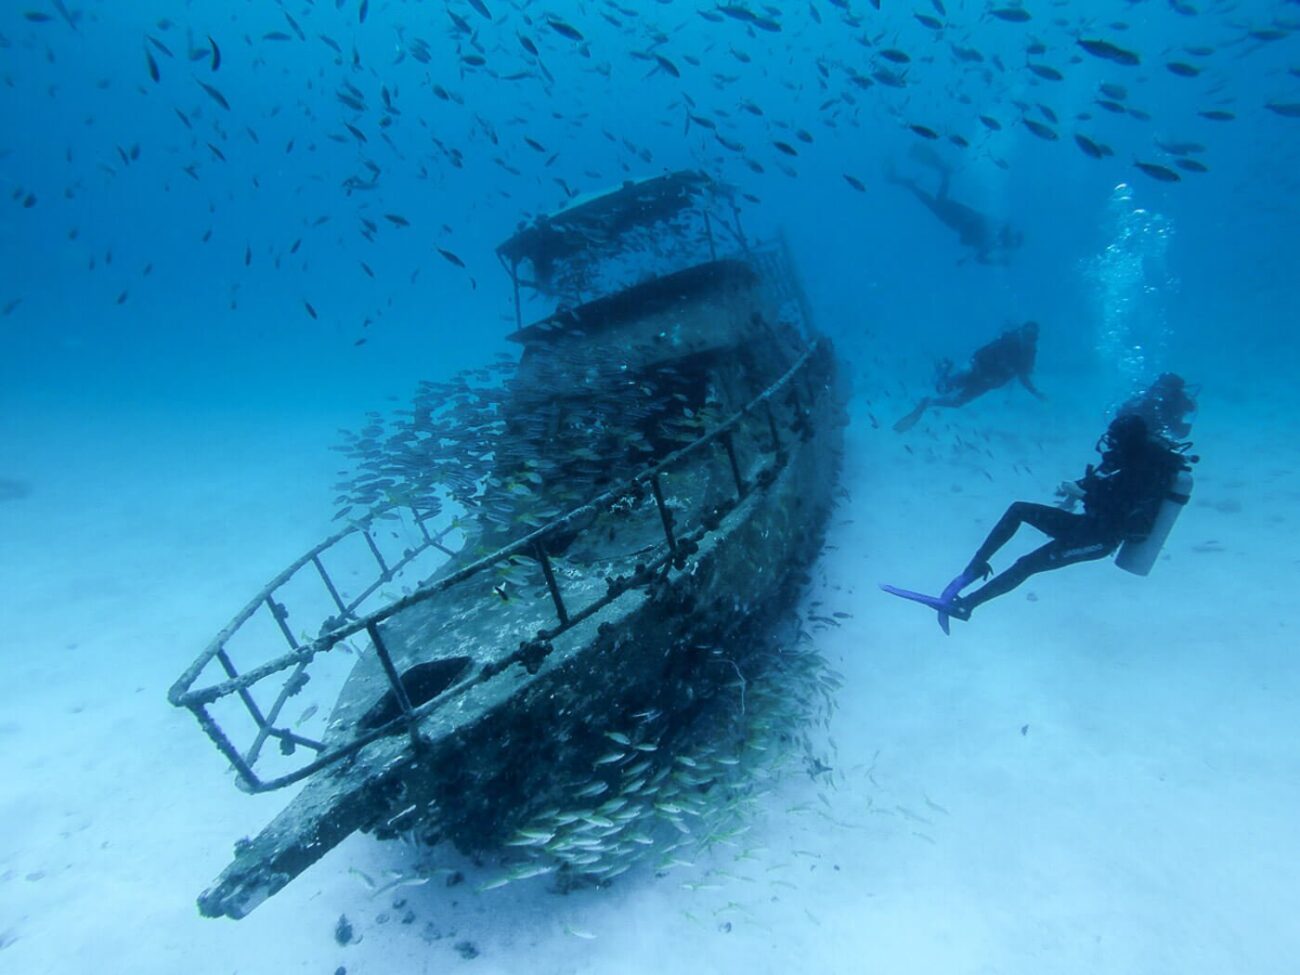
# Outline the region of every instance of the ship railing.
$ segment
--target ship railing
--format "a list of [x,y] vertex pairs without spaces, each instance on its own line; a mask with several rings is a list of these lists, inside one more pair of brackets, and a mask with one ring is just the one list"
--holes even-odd
[[[789,445],[780,430],[805,438],[811,435],[811,403],[827,390],[812,375],[816,363],[830,353],[822,339],[811,343],[776,381],[712,429],[623,482],[510,543],[450,573],[434,577],[372,611],[357,616],[358,607],[420,555],[433,550],[449,558],[456,553],[442,542],[457,525],[430,534],[424,523],[428,516],[412,513],[421,539],[392,564],[385,560],[369,523],[340,531],[308,552],[272,580],[222,629],[168,691],[171,704],[189,709],[237,774],[240,788],[259,794],[300,781],[381,738],[406,731],[414,748],[421,748],[420,722],[437,707],[517,662],[534,673],[551,649],[551,641],[632,590],[647,586],[670,567],[684,568],[704,537],[759,484],[770,483],[789,460]],[[379,628],[383,622],[492,568],[522,559],[536,560],[554,609],[555,623],[509,654],[419,704],[413,704]],[[329,744],[278,723],[287,702],[307,685],[309,664],[341,646],[357,652],[347,641],[364,635],[385,672],[398,712],[395,717],[344,742]],[[582,534],[596,517],[629,500],[639,502],[652,497],[665,542],[660,553],[625,576],[606,578],[606,592],[576,610],[567,604],[548,555],[548,540]],[[662,488],[664,476],[720,446],[735,488],[694,525],[679,527]],[[339,613],[326,618],[317,637],[297,639],[286,621],[288,614],[276,592],[304,572],[316,574]],[[357,596],[347,600],[324,567],[322,555],[359,532],[379,568],[378,577]],[[226,649],[232,637],[259,613],[269,614],[290,650],[241,672]],[[255,729],[250,746],[239,749],[210,710],[216,704],[237,701]],[[293,756],[301,746],[315,757],[286,773],[265,778],[255,769],[269,739],[277,739],[282,755]],[[756,468],[744,472],[737,456],[737,434],[751,436],[759,454],[769,458]],[[252,695],[256,684],[287,673],[270,706],[263,709]],[[205,686],[195,686],[214,662],[225,678]]]
[[778,232],[775,237],[747,251],[749,259],[777,305],[781,308],[784,318],[797,322],[802,335],[809,337],[817,334],[810,305],[784,232]]
[[[268,582],[224,627],[169,692],[171,702],[193,708],[189,696],[194,683],[214,661],[229,680],[244,679],[227,648],[237,633],[256,624],[267,623],[281,636],[292,654],[313,642],[306,634],[295,635],[289,621],[294,615],[284,592],[295,589],[301,599],[304,590],[313,584],[333,612],[320,624],[319,633],[329,632],[349,620],[360,619],[359,610],[381,590],[430,553],[440,553],[446,559],[456,554],[448,540],[459,529],[456,522],[431,532],[428,525],[436,513],[405,505],[390,505],[360,522],[348,525],[321,541]],[[252,695],[251,682],[243,683],[234,691],[257,730],[251,745],[241,753],[235,752],[224,735],[214,739],[226,756],[239,755],[235,767],[240,770],[255,765],[268,739],[277,739],[286,753],[299,745],[322,752],[323,744],[277,724],[285,705],[304,685],[309,656],[293,665],[290,675],[268,706],[259,705]],[[332,561],[355,566],[358,551],[375,575],[353,596],[327,566]],[[398,552],[385,554],[376,536],[383,524],[397,518],[417,535]],[[211,716],[195,711],[202,725],[210,729]],[[353,553],[342,551],[351,546]]]

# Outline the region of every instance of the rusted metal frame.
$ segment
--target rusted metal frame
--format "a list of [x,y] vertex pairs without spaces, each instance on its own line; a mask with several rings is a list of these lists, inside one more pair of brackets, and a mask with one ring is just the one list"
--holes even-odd
[[[221,751],[230,759],[252,792],[269,792],[299,781],[332,764],[358,751],[374,741],[392,734],[399,725],[410,720],[402,714],[381,727],[323,754],[318,754],[316,759],[294,771],[270,780],[261,780],[229,742],[224,734],[214,722],[200,722]],[[625,589],[618,589],[598,598],[554,629],[540,631],[539,639],[551,640],[587,619],[624,594]],[[457,696],[478,684],[480,680],[468,680],[445,691],[437,697],[411,710],[411,718],[420,721],[436,707],[443,705],[450,696]],[[647,564],[647,572],[652,574],[669,562],[672,557],[670,553],[658,557]],[[207,712],[202,705],[190,708],[196,715]]]
[[[443,545],[441,540],[458,527],[454,524],[446,527],[429,540],[430,545],[446,555],[450,558],[457,554],[455,551]],[[417,520],[422,530],[424,529],[423,520]]]
[[[415,590],[368,615],[318,637],[310,644],[249,670],[238,678],[197,690],[188,689],[197,675],[194,664],[168,694],[173,704],[180,706],[209,703],[310,657],[326,651],[372,623],[380,622],[514,556],[527,553],[537,540],[554,532],[567,530],[574,522],[599,512],[621,498],[635,494],[643,484],[652,484],[658,476],[704,448],[735,427],[753,411],[782,391],[810,361],[821,340],[812,344],[789,369],[761,394],[707,434],[667,456],[657,464],[536,530],[448,575]],[[206,663],[206,657],[195,663]]]
[[452,530],[450,526],[436,537],[431,536],[424,522],[426,516],[420,515],[418,511],[412,507],[412,511],[416,525],[420,531],[426,543],[425,547],[433,547],[450,557],[455,554],[452,550],[442,545],[440,539]]
[[[409,509],[412,514],[412,518],[429,544],[449,554],[455,553],[441,545],[441,540],[454,531],[458,530],[459,526],[454,523],[447,526],[432,535],[428,532],[425,522],[436,515],[431,514],[425,515],[420,514],[414,507]],[[425,545],[413,551],[420,551]]]
[[421,747],[422,741],[419,735],[419,722],[413,713],[413,709],[405,688],[380,634],[377,622],[370,622],[365,628],[389,680],[402,713],[409,723],[409,730],[412,746],[417,749]]
[[733,241],[744,249],[744,242],[740,234],[727,220],[724,214],[719,213],[714,219],[717,225],[724,229]]
[[[244,758],[250,768],[255,765],[261,750],[268,736],[273,735],[280,736],[279,730],[273,727],[280,712],[294,690],[295,684],[306,668],[308,661],[302,661],[285,682],[272,706],[263,715],[247,688],[239,696],[258,727],[258,731]],[[268,593],[266,600],[268,609],[279,623],[292,648],[297,649],[298,645],[276,608],[284,605],[275,602],[272,595]],[[238,677],[237,671],[227,653],[223,652],[220,659],[229,676]]]
[[297,662],[300,656],[310,657],[329,650],[338,643],[365,628],[367,621],[378,622],[459,583],[485,569],[515,555],[526,553],[534,541],[546,534],[567,529],[573,522],[599,511],[614,501],[636,492],[639,485],[647,483],[729,430],[760,404],[767,402],[777,395],[810,360],[817,347],[816,342],[776,381],[761,394],[713,431],[666,457],[653,467],[516,541],[435,582],[419,588],[371,614],[321,636],[305,647],[252,669],[239,678],[199,690],[181,689],[189,671],[173,689],[173,704],[207,703],[228,695],[240,686],[248,686]]
[[[552,640],[578,625],[618,599],[632,586],[625,584],[610,589],[606,594],[598,597],[580,610],[570,615],[568,623],[564,626],[538,632],[537,637],[541,640]],[[651,576],[672,563],[673,555],[670,551],[654,558],[644,565],[646,576]]]
[[338,609],[345,615],[349,614],[349,609],[343,601],[334,584],[324,567],[318,555],[312,555],[311,560],[317,569],[324,584]]
[[[398,716],[379,728],[323,754],[298,769],[277,778],[263,781],[246,765],[220,729],[208,718],[208,723],[200,722],[221,751],[231,760],[252,792],[269,792],[300,781],[350,755],[354,754],[373,742],[390,735],[404,722],[418,723],[436,708],[444,706],[447,700],[464,693],[481,682],[470,678],[451,688],[436,697],[409,711],[409,715]],[[568,622],[554,629],[539,631],[538,639],[551,640],[591,617],[623,595],[627,588],[618,588],[594,600],[582,609],[568,616]],[[646,563],[646,572],[651,575],[671,562],[674,553],[668,552]],[[778,455],[764,470],[778,471],[787,465],[788,459]],[[692,534],[696,542],[709,532],[702,527]],[[201,706],[191,706],[192,712],[206,716],[206,710]]]
[[323,752],[327,746],[322,742],[300,735],[288,728],[271,728],[268,735],[284,741],[290,741],[296,744],[309,748],[318,753]]
[[[421,523],[426,522],[437,517],[442,511],[435,511],[421,512],[412,505],[403,505],[410,510],[414,521]],[[456,529],[457,526],[453,523],[440,530],[434,537],[439,538],[443,537]]]
[[249,748],[245,757],[250,766],[254,765],[268,736],[275,735],[279,738],[278,729],[273,728],[285,703],[302,685],[298,684],[310,661],[301,661],[284,683],[271,707],[266,714],[265,721],[260,727],[254,742]]
[[568,614],[556,581],[550,561],[545,549],[544,541],[540,539],[534,543],[534,552],[543,572],[546,584],[554,604],[559,621],[562,626],[567,626],[569,622]]
[[[254,791],[271,791],[299,781],[363,748],[374,741],[389,736],[404,722],[412,720],[418,723],[436,708],[444,705],[449,698],[460,695],[481,682],[472,678],[446,690],[435,698],[411,710],[409,719],[404,715],[393,719],[383,726],[317,757],[313,761],[290,773],[258,784]],[[625,590],[620,589],[598,598],[578,612],[567,616],[566,622],[556,628],[539,632],[538,639],[551,640],[584,621],[623,595]],[[671,554],[665,554],[648,563],[647,572],[655,572],[671,559]]]
[[669,551],[675,554],[676,550],[676,542],[673,531],[671,514],[667,507],[663,494],[659,477],[657,473],[650,480],[651,488],[661,521]]
[[303,655],[307,658],[325,651],[363,629],[369,620],[381,621],[454,585],[497,563],[527,551],[534,541],[552,530],[563,530],[575,521],[600,510],[615,500],[633,493],[637,486],[649,481],[731,429],[760,403],[766,402],[778,393],[812,357],[816,346],[809,348],[791,368],[759,396],[712,431],[669,455],[652,468],[609,490],[547,525],[437,581],[417,589],[371,614],[321,636],[307,646],[251,669],[237,680],[227,681],[198,690],[179,690],[180,682],[172,687],[177,705],[212,702],[231,693],[240,686],[248,686],[293,664]]
[[381,575],[346,606],[345,614],[349,616],[354,615],[355,610],[384,585],[391,581],[398,574],[425,551],[431,547],[436,548],[450,556],[454,556],[454,552],[443,547],[435,541],[430,545],[420,545],[415,548],[408,550],[406,554],[389,568],[386,576]]
[[[257,592],[249,601],[211,641],[202,653],[191,664],[169,690],[168,698],[175,706],[186,706],[185,697],[204,670],[224,647],[234,633],[238,631],[262,606],[266,595],[280,588],[308,563],[349,535],[363,528],[359,525],[349,525],[326,538],[288,566]],[[438,542],[453,530],[455,526],[449,526],[434,536]],[[387,511],[392,509],[388,507],[375,513],[371,520]]]
[[282,741],[290,741],[308,748],[319,754],[325,751],[326,745],[322,742],[298,734],[287,727],[276,727],[268,725],[259,735],[257,740],[244,757],[250,768],[254,766],[259,759],[261,750],[266,740],[272,737]]
[[357,631],[349,629],[345,635],[336,630],[302,646],[297,650],[252,668],[235,677],[207,687],[180,692],[175,703],[179,706],[192,707],[196,705],[210,704],[237,691],[245,689],[272,675],[328,650]]
[[427,543],[433,544],[433,539],[424,523],[424,518],[417,509],[412,506],[411,509],[414,522]]
[[387,565],[375,541],[368,528],[361,531],[372,554],[380,568],[382,581],[389,581],[392,577],[392,572]]
[[[272,779],[262,780],[250,769],[245,777],[253,792],[269,792],[300,781],[327,767],[357,752],[379,739],[391,736],[398,727],[411,721],[418,722],[443,703],[450,693],[459,694],[473,686],[476,681],[455,687],[411,710],[409,719],[404,715],[400,715],[384,725],[370,732],[332,750],[318,755],[314,760],[293,771]],[[221,751],[229,757],[230,753],[223,747]]]
[[[390,682],[402,713],[387,723],[332,750],[318,755],[314,760],[294,771],[270,780],[261,780],[243,762],[243,757],[234,752],[237,767],[245,777],[255,793],[271,791],[299,781],[378,740],[391,735],[402,723],[408,726],[414,747],[420,748],[424,743],[418,732],[419,722],[449,697],[462,694],[480,681],[469,680],[446,690],[441,694],[417,707],[412,706],[375,624],[366,628]],[[233,750],[224,734],[214,723],[208,734],[229,758]],[[276,729],[276,737],[289,737],[308,747],[324,743],[316,743],[286,730]],[[202,706],[190,707],[196,714],[205,710]]]
[[[597,613],[623,595],[630,586],[625,585],[614,589],[603,596],[599,597],[579,611],[571,615],[569,625],[565,627],[539,631],[538,639],[551,640]],[[655,558],[645,565],[645,574],[650,577],[673,561],[673,553],[668,552]],[[710,529],[701,526],[687,536],[686,540],[697,542],[709,533]],[[728,503],[733,508],[741,502],[737,499]],[[784,465],[784,461],[773,465],[776,469]]]
[[[239,696],[259,729],[266,727],[266,721],[259,707],[248,689],[251,684],[239,688]],[[230,679],[239,679],[241,676],[224,647],[217,652],[217,659]]]
[[348,606],[347,615],[355,617],[355,612],[358,607],[390,580],[379,578],[364,589],[354,599],[349,602]]
[[748,488],[741,474],[732,437],[729,433],[720,438],[728,458],[731,471],[739,497],[743,498],[747,492]]
[[[271,792],[300,781],[358,751],[384,735],[373,733],[352,741],[348,745],[320,755],[311,762],[290,773],[271,779],[263,780],[250,770],[246,775],[237,765],[236,769],[243,778],[249,791],[255,793]],[[222,749],[223,753],[229,758],[229,753]]]
[[276,601],[274,597],[274,590],[265,595],[265,604],[270,612],[291,649],[297,649],[299,645],[287,623],[288,609],[284,603]]
[[[375,741],[390,736],[403,724],[417,724],[437,707],[441,706],[449,695],[458,695],[476,685],[477,681],[468,681],[444,691],[436,697],[409,711],[409,716],[402,714],[376,729],[330,751],[320,754],[312,761],[293,771],[273,779],[259,780],[250,768],[249,773],[258,784],[252,790],[258,792],[272,791],[300,781],[348,756],[354,754]],[[229,757],[229,753],[223,747],[222,752]]]
[[[216,736],[210,735],[223,753],[236,756],[232,761],[247,780],[250,786],[255,787],[260,780],[251,772],[268,737],[290,740],[319,752],[325,749],[324,743],[273,726],[297,681],[315,654],[307,654],[298,663],[294,674],[287,680],[269,711],[264,716],[249,690],[250,684],[239,690],[240,700],[258,728],[257,736],[246,754],[241,755],[223,734]],[[357,529],[353,528],[340,533],[318,546],[278,577],[282,585],[309,562],[313,564],[336,605],[344,615],[351,615],[356,603],[351,608],[344,603],[320,559],[320,554],[332,545]],[[229,630],[233,633],[261,606],[266,606],[279,625],[284,636],[294,650],[300,649],[279,608],[283,605],[274,601],[272,587],[266,587],[260,600],[249,605],[251,610]],[[412,507],[412,514],[429,544],[417,546],[393,568],[398,571],[432,545],[450,555],[455,554],[439,544],[439,540],[451,532],[453,527],[449,526],[433,537],[429,535],[418,512]],[[215,652],[226,674],[233,679],[241,676],[223,646]],[[202,711],[201,726],[216,725],[205,709],[191,707],[197,718]],[[371,592],[382,583],[376,583]]]
[[770,401],[764,404],[772,443],[771,448],[774,451],[780,451],[782,444],[778,431],[775,415]]
[[[626,592],[632,586],[625,584],[613,588],[603,596],[597,598],[577,612],[570,615],[566,624],[551,630],[543,630],[538,633],[538,639],[551,640],[592,616],[613,602]],[[675,554],[675,549],[671,549],[666,553],[656,557],[644,565],[644,575],[650,576],[671,563]],[[764,474],[778,472],[788,464],[788,457],[778,456],[771,463],[762,467],[756,476],[762,478]],[[698,542],[713,530],[701,525],[685,537],[687,541]],[[730,513],[744,498],[739,497],[732,501],[723,503],[728,506],[726,513]]]
[[242,779],[250,792],[268,791],[272,787],[263,782],[243,757],[205,707],[200,705],[189,707],[200,725],[221,752],[228,760]]

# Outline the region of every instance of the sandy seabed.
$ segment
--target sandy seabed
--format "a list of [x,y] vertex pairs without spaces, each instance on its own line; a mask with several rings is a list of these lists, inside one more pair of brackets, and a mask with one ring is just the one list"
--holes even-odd
[[[646,866],[605,889],[557,896],[542,878],[476,894],[483,872],[465,863],[466,884],[407,887],[372,897],[351,870],[379,875],[402,862],[402,847],[355,836],[242,922],[201,919],[193,899],[225,866],[234,840],[257,831],[288,797],[245,797],[189,716],[166,705],[165,688],[255,589],[330,528],[333,422],[245,416],[11,419],[11,478],[30,486],[0,503],[5,620],[0,689],[0,971],[19,973],[435,973],[881,972],[886,973],[1285,973],[1300,953],[1300,665],[1293,624],[1299,457],[1262,428],[1228,422],[1241,405],[1205,397],[1196,437],[1205,454],[1195,494],[1153,575],[1141,580],[1100,562],[1037,578],[944,637],[927,611],[879,593],[877,581],[934,590],[959,570],[1008,501],[1048,499],[1057,480],[1081,473],[1102,418],[1007,393],[899,439],[857,402],[840,506],[803,613],[851,615],[814,628],[817,646],[846,679],[831,731],[838,763],[835,789],[793,775],[744,837],[658,877]],[[345,914],[356,940],[340,946],[334,932]],[[1032,541],[1023,538],[994,562],[999,569]]]

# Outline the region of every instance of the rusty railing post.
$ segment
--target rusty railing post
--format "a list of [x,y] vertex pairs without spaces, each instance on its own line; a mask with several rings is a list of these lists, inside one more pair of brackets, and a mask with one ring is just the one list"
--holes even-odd
[[395,697],[403,714],[408,720],[412,747],[418,750],[423,744],[418,728],[418,720],[413,714],[413,709],[405,688],[378,630],[377,622],[368,622],[365,628],[394,690]]
[[667,542],[670,551],[676,554],[676,541],[673,532],[671,514],[668,510],[663,496],[658,473],[651,476],[651,487],[661,519]]
[[748,490],[740,471],[731,434],[727,432],[719,438],[724,447],[738,492],[738,497],[743,498]]
[[552,567],[542,541],[540,539],[534,543],[534,551],[542,570],[548,589],[553,600],[561,627],[567,627],[569,623],[569,618],[554,576]]

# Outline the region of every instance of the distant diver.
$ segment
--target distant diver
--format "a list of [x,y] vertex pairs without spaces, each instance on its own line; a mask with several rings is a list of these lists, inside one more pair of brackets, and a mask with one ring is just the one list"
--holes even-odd
[[911,154],[924,164],[936,169],[940,175],[940,184],[937,192],[932,194],[923,189],[914,179],[899,176],[891,167],[886,170],[886,181],[904,187],[942,223],[957,233],[961,245],[973,249],[975,262],[987,265],[1005,265],[1009,263],[1011,253],[1023,244],[1023,234],[1006,223],[1001,223],[969,206],[952,199],[949,195],[951,168],[934,152],[916,153]]
[[[1143,417],[1131,412],[1114,419],[1096,447],[1103,456],[1100,466],[1088,465],[1082,479],[1063,482],[1057,492],[1063,502],[1057,507],[1021,501],[1012,504],[991,531],[966,568],[936,597],[882,584],[884,591],[937,609],[939,625],[948,634],[950,616],[965,621],[978,606],[1019,586],[1033,574],[1106,557],[1120,549],[1117,565],[1142,576],[1150,570],[1179,512],[1189,499],[1191,488],[1190,465],[1200,459],[1185,454],[1191,444],[1174,442],[1151,431]],[[988,560],[1011,539],[1022,524],[1029,524],[1053,540],[1017,560],[1010,568],[995,577]],[[959,595],[972,582],[992,579],[968,596]],[[1071,511],[1078,499],[1083,501],[1083,514]]]
[[1016,378],[1036,398],[1045,399],[1044,395],[1034,386],[1031,376],[1036,360],[1036,350],[1039,327],[1035,321],[1028,321],[1019,326],[1007,329],[999,337],[976,350],[972,355],[968,367],[957,373],[952,373],[953,363],[945,357],[938,363],[934,385],[940,397],[923,397],[910,412],[895,423],[893,429],[901,433],[911,429],[930,407],[957,408],[992,390],[1001,387]]
[[1190,434],[1191,426],[1189,417],[1197,410],[1197,388],[1188,386],[1185,380],[1177,373],[1162,373],[1147,389],[1134,395],[1123,404],[1116,413],[1120,416],[1134,414],[1142,417],[1153,431],[1174,440],[1183,440]]

